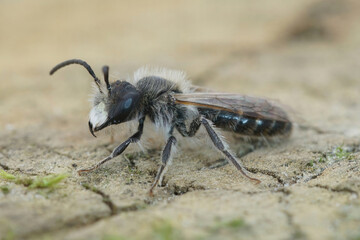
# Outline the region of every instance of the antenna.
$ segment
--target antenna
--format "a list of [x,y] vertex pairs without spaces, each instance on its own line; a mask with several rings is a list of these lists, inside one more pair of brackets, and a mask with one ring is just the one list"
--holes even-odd
[[109,81],[109,68],[106,64],[105,67],[104,65],[102,69],[104,76],[104,80],[106,84],[108,92],[109,97],[111,94],[111,87]]
[[[85,61],[78,59],[72,59],[65,61],[58,64],[50,70],[50,75],[52,75],[59,69],[71,64],[77,64],[81,65],[86,68],[86,69],[92,77],[93,77],[96,84],[100,92],[103,93],[100,86],[101,84],[100,80],[99,79],[95,74],[91,67]],[[108,83],[107,84],[108,86]]]

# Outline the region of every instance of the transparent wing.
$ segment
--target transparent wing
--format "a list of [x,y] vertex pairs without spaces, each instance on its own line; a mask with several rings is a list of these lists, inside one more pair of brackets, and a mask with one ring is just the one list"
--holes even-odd
[[194,106],[200,108],[206,108],[226,111],[236,113],[240,115],[259,119],[263,119],[281,121],[288,122],[290,121],[285,111],[274,103],[268,100],[260,98],[236,94],[220,93],[211,93],[194,92],[196,93],[182,94],[175,94],[174,97],[177,104],[189,105]]

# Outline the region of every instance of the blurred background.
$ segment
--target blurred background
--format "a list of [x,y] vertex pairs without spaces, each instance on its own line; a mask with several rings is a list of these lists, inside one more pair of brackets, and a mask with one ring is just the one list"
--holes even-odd
[[277,99],[295,109],[303,118],[329,128],[329,119],[347,127],[351,124],[359,109],[358,98],[359,88],[360,24],[360,10],[358,1],[344,0],[298,0],[246,1],[227,0],[223,1],[124,1],[106,0],[53,1],[39,0],[26,1],[2,0],[0,4],[0,112],[0,132],[32,126],[67,127],[81,126],[81,131],[87,131],[86,121],[89,108],[88,99],[91,92],[92,79],[83,68],[73,66],[62,70],[51,78],[47,73],[56,63],[73,58],[80,58],[88,62],[100,76],[103,64],[109,64],[112,80],[124,78],[143,65],[162,66],[186,71],[193,83],[219,91],[235,92]]

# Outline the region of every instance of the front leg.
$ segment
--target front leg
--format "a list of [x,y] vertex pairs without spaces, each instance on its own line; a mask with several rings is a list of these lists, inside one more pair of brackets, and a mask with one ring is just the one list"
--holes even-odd
[[113,152],[107,157],[93,166],[89,168],[83,169],[78,170],[78,174],[81,175],[81,173],[86,172],[92,171],[100,167],[101,165],[114,158],[121,154],[130,144],[131,143],[135,143],[139,141],[142,135],[144,125],[145,117],[142,117],[139,121],[138,131],[125,141],[113,150]]

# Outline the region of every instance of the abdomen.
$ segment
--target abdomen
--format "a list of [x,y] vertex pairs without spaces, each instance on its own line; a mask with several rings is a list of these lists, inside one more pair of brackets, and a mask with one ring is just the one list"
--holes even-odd
[[213,122],[215,126],[224,130],[231,131],[240,134],[250,136],[270,136],[268,137],[277,136],[284,136],[289,135],[292,129],[292,123],[289,121],[282,121],[270,119],[263,119],[251,117],[243,116],[235,113],[229,112],[222,110],[218,110],[206,108],[198,108],[199,113],[207,118]]

